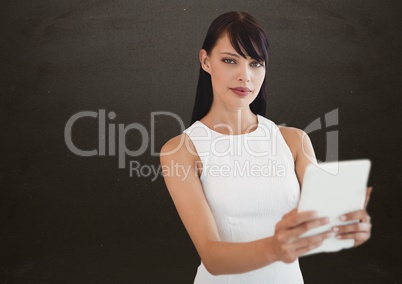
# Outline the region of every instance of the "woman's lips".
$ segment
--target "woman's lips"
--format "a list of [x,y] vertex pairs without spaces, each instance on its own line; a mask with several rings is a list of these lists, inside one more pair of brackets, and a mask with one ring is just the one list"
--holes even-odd
[[251,91],[250,89],[241,87],[236,87],[238,88],[230,88],[233,92],[240,96],[244,96],[248,95]]

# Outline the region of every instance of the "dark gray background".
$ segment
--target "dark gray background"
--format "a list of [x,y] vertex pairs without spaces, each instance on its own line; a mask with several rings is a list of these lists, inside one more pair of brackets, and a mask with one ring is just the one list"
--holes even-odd
[[[373,162],[369,185],[375,186],[368,212],[372,215],[373,229],[371,240],[363,246],[334,254],[315,255],[300,260],[306,283],[401,283],[401,164],[400,146],[401,100],[401,2],[396,0],[324,1],[311,0],[273,1],[81,1],[30,1],[2,1],[0,12],[0,60],[1,120],[0,230],[0,283],[192,283],[199,261],[196,251],[179,218],[161,177],[153,182],[148,178],[130,177],[128,169],[118,169],[117,157],[80,157],[70,152],[64,141],[64,128],[69,117],[81,111],[114,111],[118,117],[107,123],[142,123],[149,131],[151,111],[170,111],[176,113],[189,126],[199,68],[198,53],[209,25],[216,16],[231,10],[244,10],[255,16],[267,32],[271,46],[267,88],[268,96],[267,117],[278,124],[282,123],[303,129],[312,121],[337,107],[339,114],[339,156],[340,160],[368,158]],[[97,119],[83,118],[75,124],[73,134],[74,142],[84,149],[95,149],[98,142]],[[167,117],[157,119],[155,149],[159,150],[163,143],[182,131],[176,121]],[[319,160],[325,158],[325,130],[310,133]],[[160,162],[148,149],[141,157],[127,159],[156,167]],[[127,137],[127,146],[136,150],[141,143],[139,132],[131,131]]]

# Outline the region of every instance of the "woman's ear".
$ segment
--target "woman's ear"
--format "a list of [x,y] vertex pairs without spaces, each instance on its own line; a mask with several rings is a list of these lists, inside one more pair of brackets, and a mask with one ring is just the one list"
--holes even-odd
[[201,49],[199,54],[199,58],[202,69],[206,72],[210,74],[209,59],[208,55],[206,51],[207,50]]

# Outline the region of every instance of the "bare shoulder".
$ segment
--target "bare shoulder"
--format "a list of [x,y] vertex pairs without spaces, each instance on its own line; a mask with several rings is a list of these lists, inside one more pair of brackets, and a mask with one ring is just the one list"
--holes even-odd
[[292,153],[294,160],[296,160],[297,155],[300,148],[302,146],[303,140],[304,135],[308,135],[302,130],[294,127],[290,127],[278,125],[278,127],[284,139]]
[[161,149],[161,153],[164,156],[172,154],[176,151],[174,150],[180,150],[183,144],[187,138],[186,139],[187,135],[188,134],[182,133],[170,139],[163,145]]
[[286,138],[294,140],[295,139],[300,139],[306,133],[302,130],[294,127],[283,126],[281,125],[277,125],[280,130],[282,135],[285,136],[286,136]]
[[188,135],[183,133],[172,138],[165,143],[162,147],[160,151],[160,161],[162,165],[171,165],[172,161],[181,165],[191,166],[195,165],[197,170],[201,172],[202,166],[198,154],[194,145],[192,141]]

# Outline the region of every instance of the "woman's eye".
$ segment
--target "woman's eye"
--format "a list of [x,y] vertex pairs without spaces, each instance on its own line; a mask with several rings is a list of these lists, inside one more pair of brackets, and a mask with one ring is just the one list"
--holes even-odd
[[234,60],[225,58],[224,60],[223,58],[223,62],[232,64],[236,62]]
[[262,62],[254,62],[251,64],[255,67],[263,67],[264,66]]

